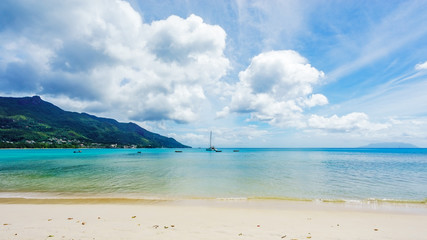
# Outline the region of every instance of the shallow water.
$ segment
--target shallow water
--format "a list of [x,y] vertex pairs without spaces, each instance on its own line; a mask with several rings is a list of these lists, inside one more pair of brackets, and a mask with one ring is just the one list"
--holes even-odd
[[0,150],[0,197],[56,196],[88,196],[173,199],[212,198],[301,199],[321,199],[355,201],[371,199],[382,200],[426,202],[427,196],[427,149],[239,149],[238,153],[230,149],[222,149],[222,153],[208,152],[203,149],[181,149],[183,153],[176,153],[174,149],[83,149],[81,153],[75,153],[70,149],[34,149],[30,150]]

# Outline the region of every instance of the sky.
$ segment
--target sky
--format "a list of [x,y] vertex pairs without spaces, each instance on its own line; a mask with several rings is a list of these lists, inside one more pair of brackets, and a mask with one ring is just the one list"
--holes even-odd
[[132,0],[65,0],[1,0],[0,5],[0,96],[20,97],[37,95],[67,111],[84,112],[125,122],[134,122],[151,131],[174,138],[184,144],[194,147],[205,147],[209,145],[209,132],[213,131],[213,143],[218,147],[355,147],[371,143],[388,142],[404,142],[427,148],[427,24],[427,1],[339,0],[240,0],[228,1],[188,0],[176,1]]

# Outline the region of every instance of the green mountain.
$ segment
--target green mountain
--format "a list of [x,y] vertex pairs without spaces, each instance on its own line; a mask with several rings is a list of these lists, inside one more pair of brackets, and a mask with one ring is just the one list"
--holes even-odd
[[165,137],[148,131],[134,123],[120,123],[113,119],[101,118],[84,113],[68,112],[48,102],[44,101],[38,96],[32,97],[16,98],[8,97],[0,97],[0,148],[11,147],[47,147],[51,148],[60,147],[68,147],[72,148],[81,147],[154,147],[177,148],[184,148],[188,147],[178,142],[174,139]]

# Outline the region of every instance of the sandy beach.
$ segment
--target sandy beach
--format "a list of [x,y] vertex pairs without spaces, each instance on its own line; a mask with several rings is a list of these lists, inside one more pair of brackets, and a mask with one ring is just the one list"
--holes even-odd
[[0,239],[264,239],[419,239],[427,239],[427,209],[425,205],[411,206],[350,206],[338,203],[326,204],[319,204],[311,202],[276,201],[191,201],[139,202],[115,202],[77,201],[73,203],[68,201],[48,201],[26,200],[22,201],[12,200],[7,201],[3,199],[0,205]]

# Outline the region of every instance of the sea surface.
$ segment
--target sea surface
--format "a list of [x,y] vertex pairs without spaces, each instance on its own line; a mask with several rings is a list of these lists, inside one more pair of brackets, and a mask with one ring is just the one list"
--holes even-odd
[[203,149],[81,149],[81,153],[74,153],[74,149],[52,149],[0,150],[0,198],[58,198],[70,196],[153,199],[279,199],[349,201],[377,201],[415,202],[426,204],[427,198],[427,149],[248,149],[221,149],[223,152],[208,152]]

